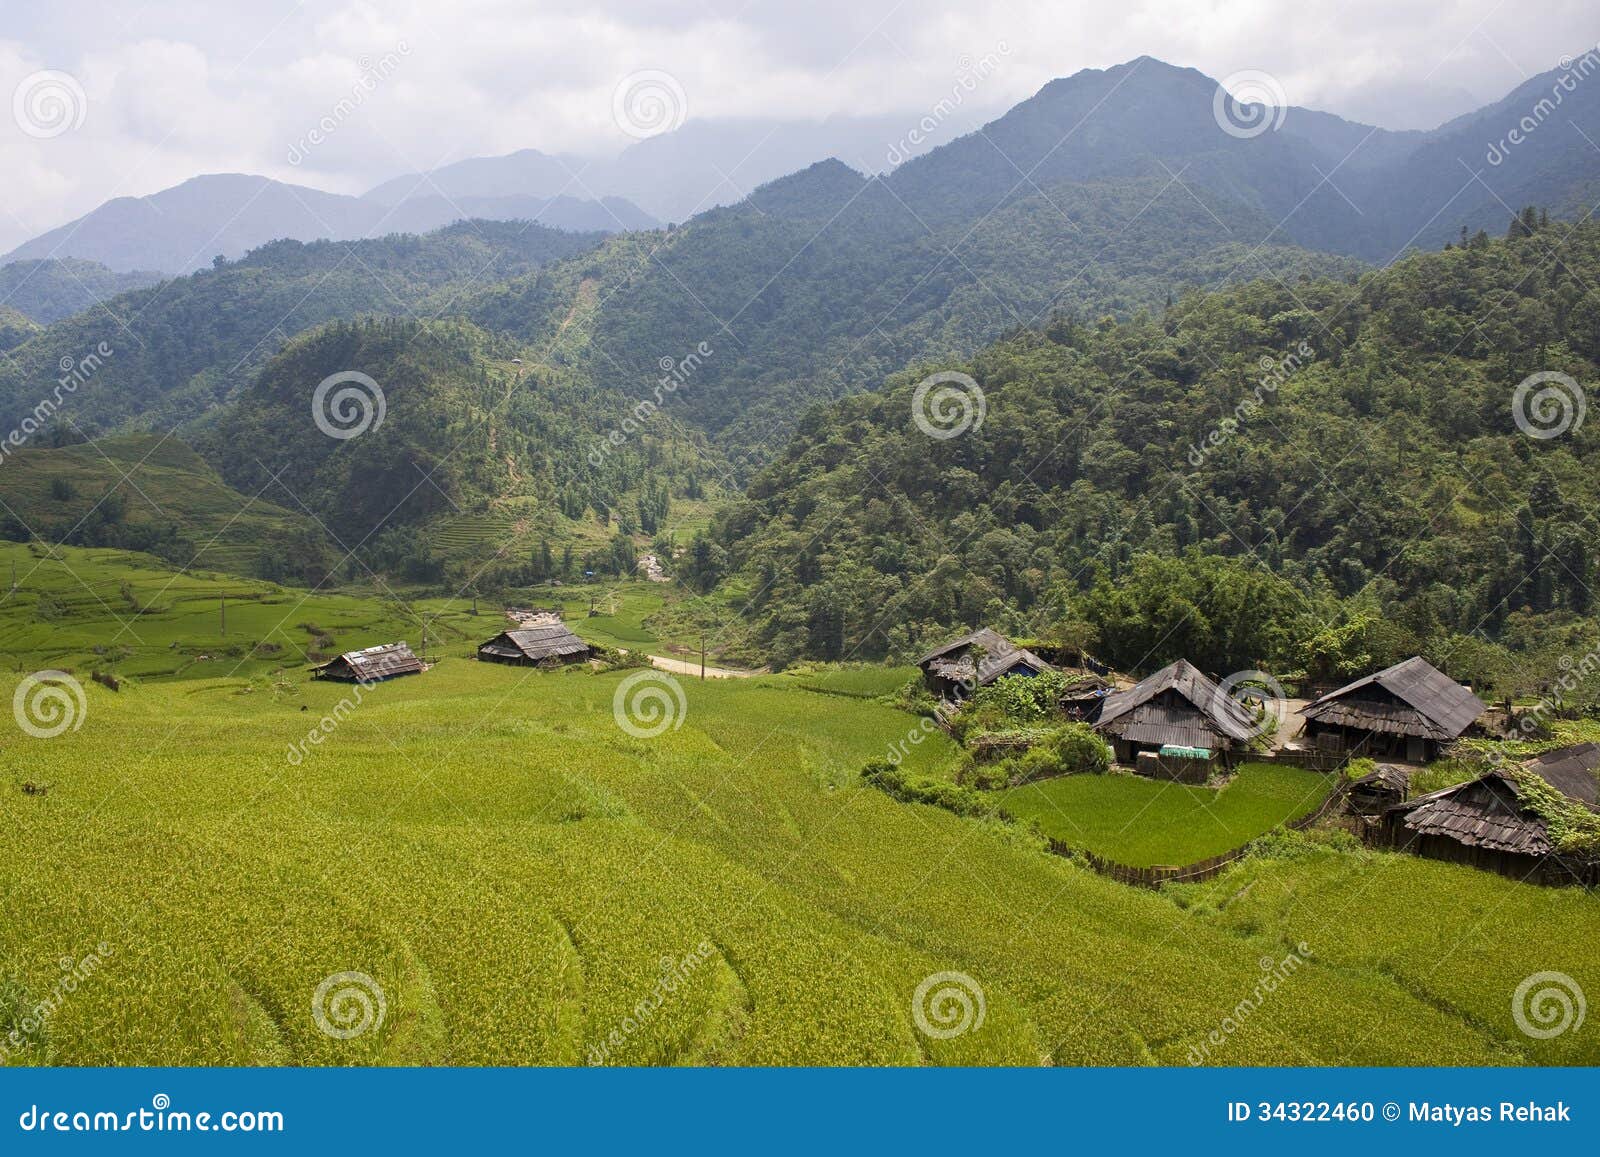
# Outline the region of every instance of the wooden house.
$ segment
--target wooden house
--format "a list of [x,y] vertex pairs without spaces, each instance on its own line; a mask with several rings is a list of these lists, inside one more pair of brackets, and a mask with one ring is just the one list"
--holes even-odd
[[1335,690],[1315,700],[1303,710],[1306,738],[1323,751],[1426,763],[1438,757],[1441,746],[1464,735],[1488,708],[1467,688],[1448,677],[1421,657],[1413,657]]
[[1002,677],[1011,675],[1034,676],[1055,668],[1032,652],[1018,647],[999,633],[987,628],[983,628],[949,642],[929,652],[918,660],[925,684],[931,692],[943,699],[959,700]]
[[[1558,855],[1550,837],[1547,821],[1526,803],[1523,784],[1508,770],[1498,768],[1476,778],[1389,808],[1382,817],[1381,843],[1423,856],[1471,865],[1518,879],[1547,883],[1600,883],[1600,864]],[[1523,763],[1523,772],[1538,775],[1573,801],[1595,811],[1600,798],[1600,781],[1594,770],[1600,750],[1586,752],[1571,747]]]
[[404,641],[344,653],[323,665],[313,668],[313,676],[320,679],[367,684],[406,675],[421,673],[424,669],[423,664]]
[[1186,660],[1179,660],[1128,689],[1106,696],[1094,726],[1111,741],[1118,762],[1138,768],[1140,752],[1159,754],[1163,748],[1183,749],[1182,758],[1216,760],[1229,765],[1257,733],[1256,721],[1247,709]]
[[1404,801],[1409,791],[1411,769],[1390,762],[1377,765],[1374,771],[1352,782],[1347,789],[1347,797],[1350,809],[1359,815],[1377,816]]
[[556,622],[506,631],[481,644],[477,650],[478,660],[523,666],[552,665],[584,661],[590,657],[593,648],[563,624]]

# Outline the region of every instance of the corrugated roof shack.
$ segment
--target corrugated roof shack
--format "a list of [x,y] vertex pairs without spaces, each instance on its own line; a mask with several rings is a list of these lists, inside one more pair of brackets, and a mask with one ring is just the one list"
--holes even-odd
[[[1388,808],[1371,842],[1435,859],[1466,864],[1516,879],[1548,884],[1600,884],[1600,860],[1559,854],[1551,838],[1548,821],[1530,807],[1524,787],[1510,771],[1497,768],[1476,779]],[[1600,794],[1600,780],[1593,771],[1600,753],[1568,748],[1524,763],[1523,772],[1538,775],[1575,804],[1594,810]],[[1553,769],[1554,780],[1544,773]]]
[[1419,657],[1413,657],[1326,694],[1304,708],[1305,735],[1321,750],[1423,763],[1437,759],[1442,745],[1462,737],[1488,709],[1471,691]]
[[559,665],[587,660],[592,655],[592,647],[560,622],[506,631],[481,644],[477,650],[478,660],[523,666]]
[[951,641],[929,652],[918,660],[925,684],[931,692],[943,699],[958,700],[1002,677],[1012,675],[1031,676],[1055,669],[1050,664],[1032,652],[1016,646],[1004,636],[988,628],[983,628]]
[[401,676],[421,673],[426,668],[405,642],[398,642],[345,653],[322,665],[312,669],[314,678],[353,683],[373,683]]
[[1130,688],[1105,697],[1095,727],[1111,740],[1118,762],[1139,769],[1140,753],[1161,753],[1162,748],[1186,748],[1207,750],[1224,766],[1229,766],[1259,731],[1255,720],[1248,710],[1186,660],[1179,660]]

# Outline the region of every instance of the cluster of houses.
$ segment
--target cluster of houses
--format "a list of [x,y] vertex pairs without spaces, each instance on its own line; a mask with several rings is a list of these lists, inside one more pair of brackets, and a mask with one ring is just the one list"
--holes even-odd
[[[1373,842],[1490,869],[1521,879],[1568,880],[1575,869],[1556,855],[1546,820],[1531,808],[1520,778],[1504,767],[1438,792],[1408,799],[1412,767],[1436,760],[1453,741],[1482,732],[1487,707],[1473,692],[1420,657],[1413,657],[1320,695],[1299,709],[1299,734],[1266,735],[1258,713],[1186,660],[1179,660],[1127,688],[1115,688],[1097,672],[1083,671],[1060,706],[1064,717],[1085,720],[1105,737],[1117,762],[1154,778],[1203,783],[1217,769],[1230,767],[1261,746],[1270,749],[1272,758],[1331,771],[1358,757],[1381,760],[1374,772],[1349,785],[1348,802]],[[1054,669],[1049,662],[988,629],[968,634],[928,653],[919,662],[926,687],[946,700],[957,701],[1007,675],[1033,676]],[[1585,743],[1524,762],[1519,770],[1538,776],[1573,803],[1600,812],[1600,746]]]
[[[520,626],[500,633],[478,646],[478,660],[517,666],[552,666],[587,661],[593,654],[592,646],[574,633],[553,613],[519,617]],[[344,653],[312,669],[313,677],[333,681],[369,684],[402,676],[422,673],[427,667],[404,641]]]

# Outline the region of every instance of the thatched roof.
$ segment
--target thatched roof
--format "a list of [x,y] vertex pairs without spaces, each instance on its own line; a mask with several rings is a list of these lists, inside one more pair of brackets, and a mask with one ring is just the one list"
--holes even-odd
[[1425,738],[1443,742],[1459,737],[1487,708],[1471,691],[1447,676],[1420,657],[1413,657],[1326,694],[1306,707],[1302,714],[1306,720],[1359,730]]
[[1105,698],[1096,727],[1129,742],[1209,748],[1247,742],[1257,733],[1256,722],[1248,710],[1186,660],[1179,660],[1125,691],[1117,692]]
[[985,686],[1023,667],[1037,673],[1053,670],[1052,665],[1027,649],[1017,647],[1004,636],[988,628],[983,628],[946,643],[918,659],[919,667],[940,678],[977,687]]
[[479,646],[478,653],[483,658],[538,662],[548,658],[556,658],[589,653],[591,646],[560,622],[535,626],[503,632]]
[[1565,795],[1593,809],[1600,809],[1600,776],[1596,770],[1600,765],[1600,745],[1592,742],[1574,745],[1544,753],[1524,763],[1524,768],[1540,776]]
[[344,653],[332,660],[313,669],[315,673],[328,677],[348,676],[359,682],[372,682],[400,675],[420,673],[424,666],[404,641]]

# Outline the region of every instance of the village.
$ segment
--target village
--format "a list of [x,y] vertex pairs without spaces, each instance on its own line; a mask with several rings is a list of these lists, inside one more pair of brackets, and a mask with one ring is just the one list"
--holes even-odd
[[[1161,783],[1222,789],[1242,764],[1279,764],[1322,773],[1329,787],[1316,808],[1296,818],[1292,827],[1323,820],[1353,833],[1367,846],[1463,864],[1529,883],[1594,885],[1600,881],[1600,858],[1562,846],[1563,813],[1600,814],[1600,744],[1583,742],[1513,757],[1504,748],[1525,739],[1539,720],[1506,705],[1494,708],[1419,655],[1306,698],[1289,698],[1271,677],[1218,681],[1182,658],[1137,681],[1114,673],[1086,653],[1056,650],[1055,662],[987,627],[950,639],[917,659],[920,683],[935,704],[926,716],[948,730],[968,699],[1008,681],[1065,677],[1052,706],[1056,722],[1091,730],[1104,743],[1107,769]],[[563,622],[559,610],[507,609],[512,626],[476,646],[479,662],[550,669],[586,663],[604,668],[597,649]],[[367,684],[424,672],[428,666],[402,641],[341,654],[312,670],[317,679]],[[1147,870],[1107,863],[1108,873],[1141,884],[1208,878],[1243,855],[1244,848],[1200,863]],[[1017,754],[1031,746],[1029,738],[980,733],[966,742],[978,759]],[[1426,770],[1446,759],[1465,769],[1443,788],[1416,790]],[[1084,770],[1060,764],[1013,778],[1011,783]],[[692,674],[693,665],[652,656],[651,663]]]

